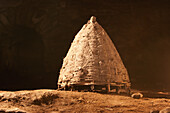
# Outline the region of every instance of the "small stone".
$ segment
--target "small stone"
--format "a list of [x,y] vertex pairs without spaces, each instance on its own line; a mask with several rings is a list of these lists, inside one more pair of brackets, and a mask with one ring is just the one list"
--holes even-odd
[[114,109],[110,108],[104,108],[107,110],[112,111]]
[[134,93],[130,96],[135,99],[139,99],[143,97],[143,94],[139,93]]
[[79,103],[83,102],[85,100],[81,97],[78,99]]
[[77,100],[83,100],[83,98],[81,97]]

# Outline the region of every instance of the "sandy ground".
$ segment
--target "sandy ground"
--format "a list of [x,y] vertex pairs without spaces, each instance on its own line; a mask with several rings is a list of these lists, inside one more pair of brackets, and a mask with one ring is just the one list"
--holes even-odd
[[162,109],[170,106],[170,99],[162,98],[146,98],[146,97],[139,99],[134,99],[128,96],[123,95],[109,94],[103,94],[92,92],[86,92],[66,91],[48,90],[47,89],[43,90],[21,91],[11,92],[7,92],[1,91],[0,94],[0,112],[14,112],[41,113],[80,113],[84,112],[89,113],[136,113],[144,112],[142,113],[148,113],[153,110],[160,110]]

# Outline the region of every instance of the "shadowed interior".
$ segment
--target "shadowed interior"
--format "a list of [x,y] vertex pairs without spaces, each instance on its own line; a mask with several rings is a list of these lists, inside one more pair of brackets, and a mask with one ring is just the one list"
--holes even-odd
[[[1,79],[0,83],[1,89],[27,89],[32,87],[37,88],[44,86],[43,85],[43,80],[44,68],[43,64],[44,50],[44,45],[40,35],[34,30],[33,29],[22,26],[13,26],[5,32],[1,34],[2,39],[4,39],[2,42],[0,50],[0,71]],[[36,83],[39,82],[39,84]]]

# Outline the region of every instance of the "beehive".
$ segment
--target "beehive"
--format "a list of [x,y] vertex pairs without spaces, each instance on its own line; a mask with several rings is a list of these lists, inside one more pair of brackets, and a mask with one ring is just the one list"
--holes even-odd
[[100,85],[114,83],[128,83],[130,82],[128,74],[126,69],[113,43],[103,28],[99,25],[94,16],[92,16],[90,20],[85,24],[75,37],[67,54],[63,61],[63,64],[61,69],[60,72],[58,83],[59,86],[68,86],[76,84],[79,85]]

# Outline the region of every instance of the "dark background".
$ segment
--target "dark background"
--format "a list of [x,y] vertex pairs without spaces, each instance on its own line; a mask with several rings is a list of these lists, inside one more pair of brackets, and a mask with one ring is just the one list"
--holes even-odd
[[147,90],[170,91],[170,35],[170,0],[0,0],[0,89],[9,90],[31,89],[42,88],[56,88],[56,83],[59,73],[60,68],[62,64],[62,60],[65,56],[73,39],[76,34],[92,15],[96,16],[98,21],[103,27],[113,41],[128,71],[132,84],[132,88]]

